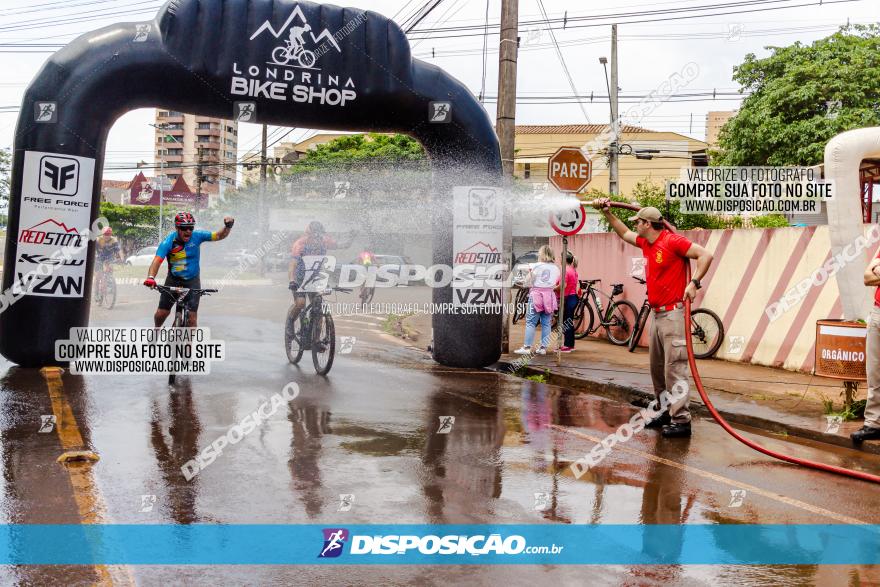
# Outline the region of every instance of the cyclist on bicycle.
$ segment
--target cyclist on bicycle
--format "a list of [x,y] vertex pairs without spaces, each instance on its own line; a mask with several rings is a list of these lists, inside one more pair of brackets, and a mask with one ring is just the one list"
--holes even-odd
[[304,257],[309,256],[324,257],[329,249],[344,249],[349,247],[356,233],[353,230],[347,242],[339,245],[336,240],[327,234],[322,223],[318,221],[312,221],[308,226],[305,234],[294,242],[291,249],[291,259],[289,267],[289,288],[293,293],[295,301],[290,318],[290,323],[294,323],[305,306],[306,298],[309,292],[303,291],[298,291],[307,277],[312,278],[312,267],[305,267]]
[[118,239],[113,236],[112,227],[105,227],[101,236],[96,239],[96,254],[99,265],[99,272],[103,273],[112,272],[110,265],[114,260],[123,261],[120,245]]
[[[200,246],[203,242],[223,240],[229,235],[235,219],[230,216],[224,217],[224,227],[216,232],[195,229],[195,220],[192,214],[183,211],[175,216],[175,232],[169,233],[160,244],[148,271],[148,276],[143,285],[153,289],[156,285],[155,277],[164,259],[168,257],[168,272],[164,285],[171,287],[179,287],[191,289],[201,289],[199,264]],[[175,299],[169,294],[163,292],[160,298],[159,305],[154,317],[155,327],[161,327],[175,303]],[[188,296],[184,301],[189,311],[188,326],[197,327],[197,312],[199,304],[199,296]]]
[[293,56],[297,55],[304,47],[304,34],[311,31],[311,26],[307,23],[303,26],[292,26],[289,32],[289,40],[291,47],[290,55]]

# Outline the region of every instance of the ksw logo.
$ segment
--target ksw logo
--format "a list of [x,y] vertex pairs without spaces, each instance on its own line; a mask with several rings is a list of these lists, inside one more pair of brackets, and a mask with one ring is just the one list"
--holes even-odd
[[45,255],[21,253],[19,258],[19,262],[41,265],[64,266],[82,266],[86,261],[82,259],[72,259],[66,260],[62,258],[43,256]]
[[272,51],[272,62],[279,65],[288,65],[292,62],[297,66],[308,69],[312,69],[316,61],[317,57],[315,52],[305,48],[306,43],[305,34],[309,35],[313,44],[317,45],[322,39],[330,43],[341,54],[341,49],[330,31],[325,28],[316,36],[312,30],[300,7],[296,6],[290,15],[277,31],[267,19],[253,34],[249,40],[253,40],[267,30],[277,39],[287,32],[287,37],[284,41],[285,45],[276,47]]
[[340,528],[322,529],[324,539],[323,547],[317,558],[334,558],[338,557],[342,554],[344,543],[349,539],[349,530]]
[[76,159],[52,156],[45,156],[41,158],[39,188],[41,193],[66,196],[74,196],[78,193],[79,163]]

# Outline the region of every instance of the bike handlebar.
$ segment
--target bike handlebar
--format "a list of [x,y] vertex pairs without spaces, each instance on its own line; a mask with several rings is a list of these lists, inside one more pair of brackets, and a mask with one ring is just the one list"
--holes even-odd
[[163,293],[176,294],[183,297],[191,293],[196,296],[209,295],[213,293],[218,293],[219,289],[209,289],[187,288],[168,286],[157,284],[153,288]]

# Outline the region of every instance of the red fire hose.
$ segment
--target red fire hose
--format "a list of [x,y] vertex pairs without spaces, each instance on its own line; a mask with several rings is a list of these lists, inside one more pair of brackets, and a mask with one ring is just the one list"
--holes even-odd
[[[716,422],[727,432],[737,440],[755,450],[774,458],[791,463],[880,484],[880,476],[789,456],[768,449],[744,437],[734,430],[730,425],[719,413],[710,400],[704,388],[696,365],[690,331],[691,311],[691,300],[685,299],[685,336],[689,365],[698,391],[705,405]],[[610,202],[610,206],[637,211],[641,208],[635,205],[617,202]],[[664,220],[665,226],[674,232],[674,227]],[[689,279],[691,274],[689,262],[687,268]]]

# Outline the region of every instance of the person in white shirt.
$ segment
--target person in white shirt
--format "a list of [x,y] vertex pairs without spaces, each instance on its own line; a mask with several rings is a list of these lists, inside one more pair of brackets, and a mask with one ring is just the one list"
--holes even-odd
[[525,337],[523,347],[514,351],[517,354],[531,354],[536,328],[540,321],[541,327],[541,344],[535,352],[540,355],[546,354],[546,349],[550,341],[552,316],[559,306],[554,289],[560,276],[560,269],[555,263],[555,256],[550,246],[544,245],[539,250],[539,263],[529,271],[528,282],[530,287],[529,298],[529,306],[527,312]]

